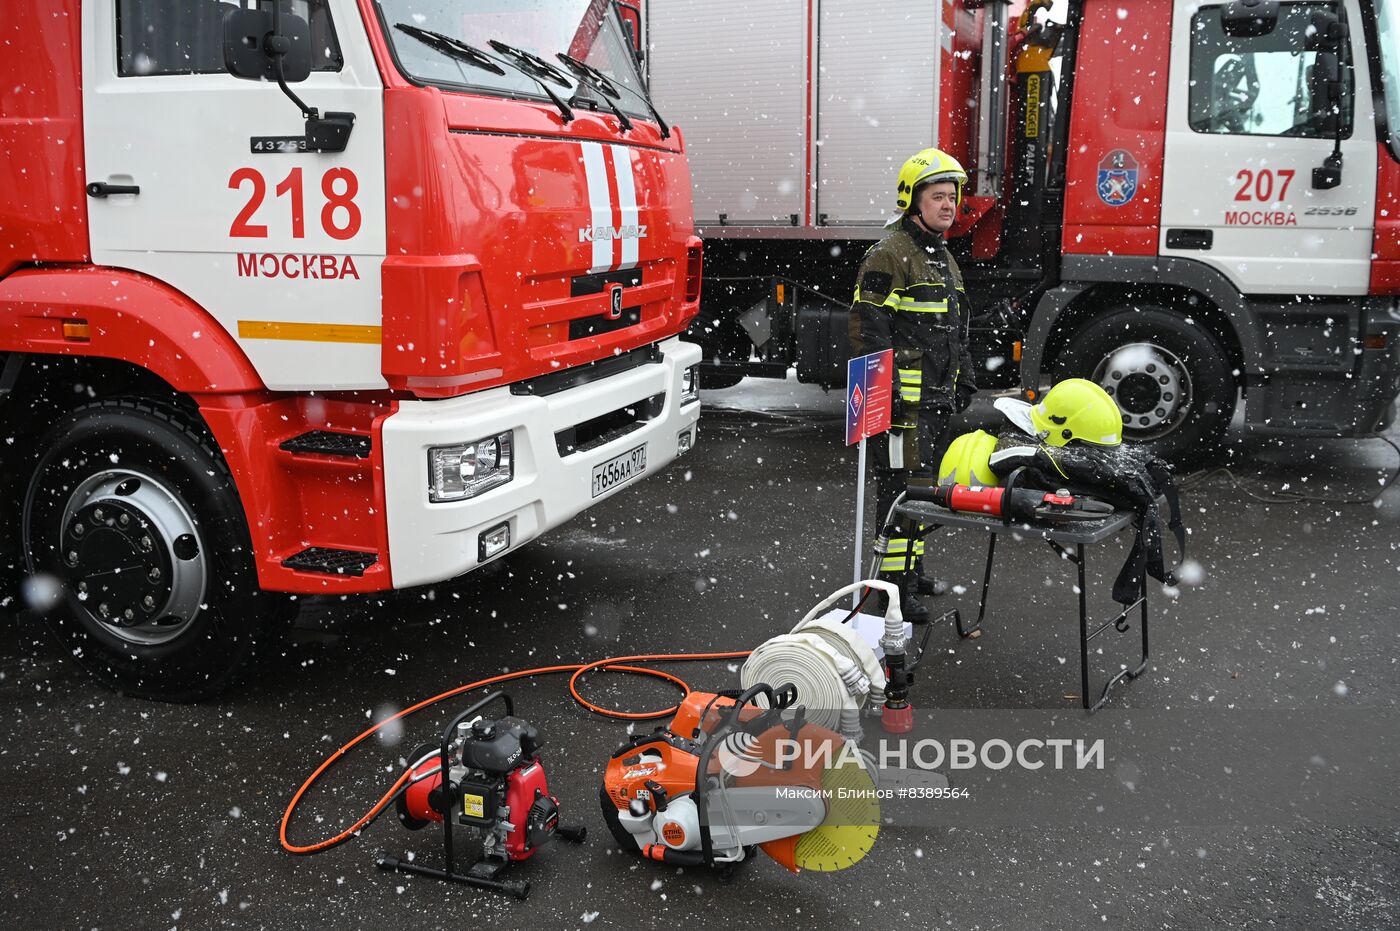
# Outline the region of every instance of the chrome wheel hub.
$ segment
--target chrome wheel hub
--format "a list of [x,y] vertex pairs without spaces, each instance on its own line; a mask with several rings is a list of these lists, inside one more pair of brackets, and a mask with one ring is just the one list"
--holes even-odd
[[1120,407],[1124,428],[1140,439],[1150,439],[1167,433],[1179,423],[1191,407],[1192,389],[1189,371],[1174,353],[1154,343],[1138,342],[1119,347],[1103,358],[1094,369],[1092,380],[1101,385]]
[[92,619],[113,636],[135,645],[157,645],[179,637],[195,618],[203,601],[207,579],[204,545],[191,515],[167,486],[146,474],[115,468],[89,477],[74,488],[63,513],[58,574]]

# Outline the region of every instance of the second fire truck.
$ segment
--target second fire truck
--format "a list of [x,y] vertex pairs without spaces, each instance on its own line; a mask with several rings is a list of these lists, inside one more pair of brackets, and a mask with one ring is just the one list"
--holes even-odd
[[653,97],[687,126],[708,286],[692,334],[707,347],[704,382],[720,386],[746,375],[782,375],[795,364],[798,379],[830,385],[843,383],[847,313],[859,261],[892,211],[894,174],[907,155],[934,144],[967,166],[973,178],[951,241],[982,317],[973,330],[978,385],[1036,396],[1050,380],[1071,375],[1090,377],[1112,392],[1123,411],[1125,435],[1179,460],[1200,459],[1217,445],[1241,402],[1245,430],[1293,436],[1367,436],[1387,426],[1400,385],[1400,1],[1222,2],[1207,0],[1069,0],[1058,23],[1038,4],[969,0],[774,0],[770,2],[646,0]]

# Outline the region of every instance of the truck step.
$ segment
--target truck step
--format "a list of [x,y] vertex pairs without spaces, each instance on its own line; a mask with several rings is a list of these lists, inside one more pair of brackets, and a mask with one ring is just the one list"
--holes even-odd
[[284,441],[280,445],[280,449],[294,453],[313,454],[367,459],[371,455],[372,442],[370,437],[357,434],[320,430],[313,430]]
[[378,561],[377,555],[360,551],[342,550],[323,547],[310,547],[282,561],[284,567],[298,571],[335,575],[362,576],[367,569]]

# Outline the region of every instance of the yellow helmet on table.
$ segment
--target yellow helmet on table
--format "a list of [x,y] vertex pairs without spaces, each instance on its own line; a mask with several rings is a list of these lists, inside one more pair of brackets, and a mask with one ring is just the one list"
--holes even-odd
[[1122,440],[1122,414],[1116,403],[1100,385],[1084,378],[1069,378],[1053,386],[1039,403],[1030,408],[1030,419],[1039,436],[1048,446],[1061,447],[1075,440],[1102,446],[1118,446]]
[[959,436],[951,442],[941,461],[938,472],[938,485],[960,485],[994,487],[999,485],[999,479],[990,467],[990,457],[998,442],[996,437],[980,429]]

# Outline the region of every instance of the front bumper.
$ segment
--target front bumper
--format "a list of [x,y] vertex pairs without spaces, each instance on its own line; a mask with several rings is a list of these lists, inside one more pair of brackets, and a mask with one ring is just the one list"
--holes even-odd
[[[383,422],[381,440],[392,587],[401,588],[442,581],[472,570],[479,562],[478,544],[481,533],[506,522],[510,526],[510,550],[565,522],[590,506],[666,467],[677,455],[678,435],[689,430],[693,442],[701,405],[696,401],[679,403],[683,370],[701,361],[701,348],[674,337],[659,344],[661,360],[545,396],[516,395],[506,386],[451,399],[401,402],[397,411]],[[428,496],[428,448],[472,440],[508,430],[514,430],[515,477],[509,483],[462,502],[430,503]],[[660,394],[665,396],[658,414],[636,424],[628,433],[582,451],[562,455],[555,435],[613,411],[637,405]],[[645,443],[647,447],[646,472],[593,497],[592,467]]]
[[1356,419],[1358,436],[1374,435],[1388,429],[1392,421],[1396,399],[1400,396],[1400,298],[1391,298],[1385,307],[1379,299],[1372,299],[1374,305],[1369,315],[1366,336],[1383,338],[1383,347],[1363,350],[1359,378],[1361,389]]
[[[1274,370],[1247,388],[1245,430],[1257,433],[1300,436],[1369,437],[1389,428],[1394,404],[1400,392],[1400,300],[1390,297],[1361,299],[1357,337],[1346,344],[1347,355],[1341,355],[1338,362],[1325,367],[1294,364],[1273,366]],[[1284,336],[1304,332],[1305,320],[1279,330]],[[1332,321],[1314,314],[1311,328],[1315,330]]]

